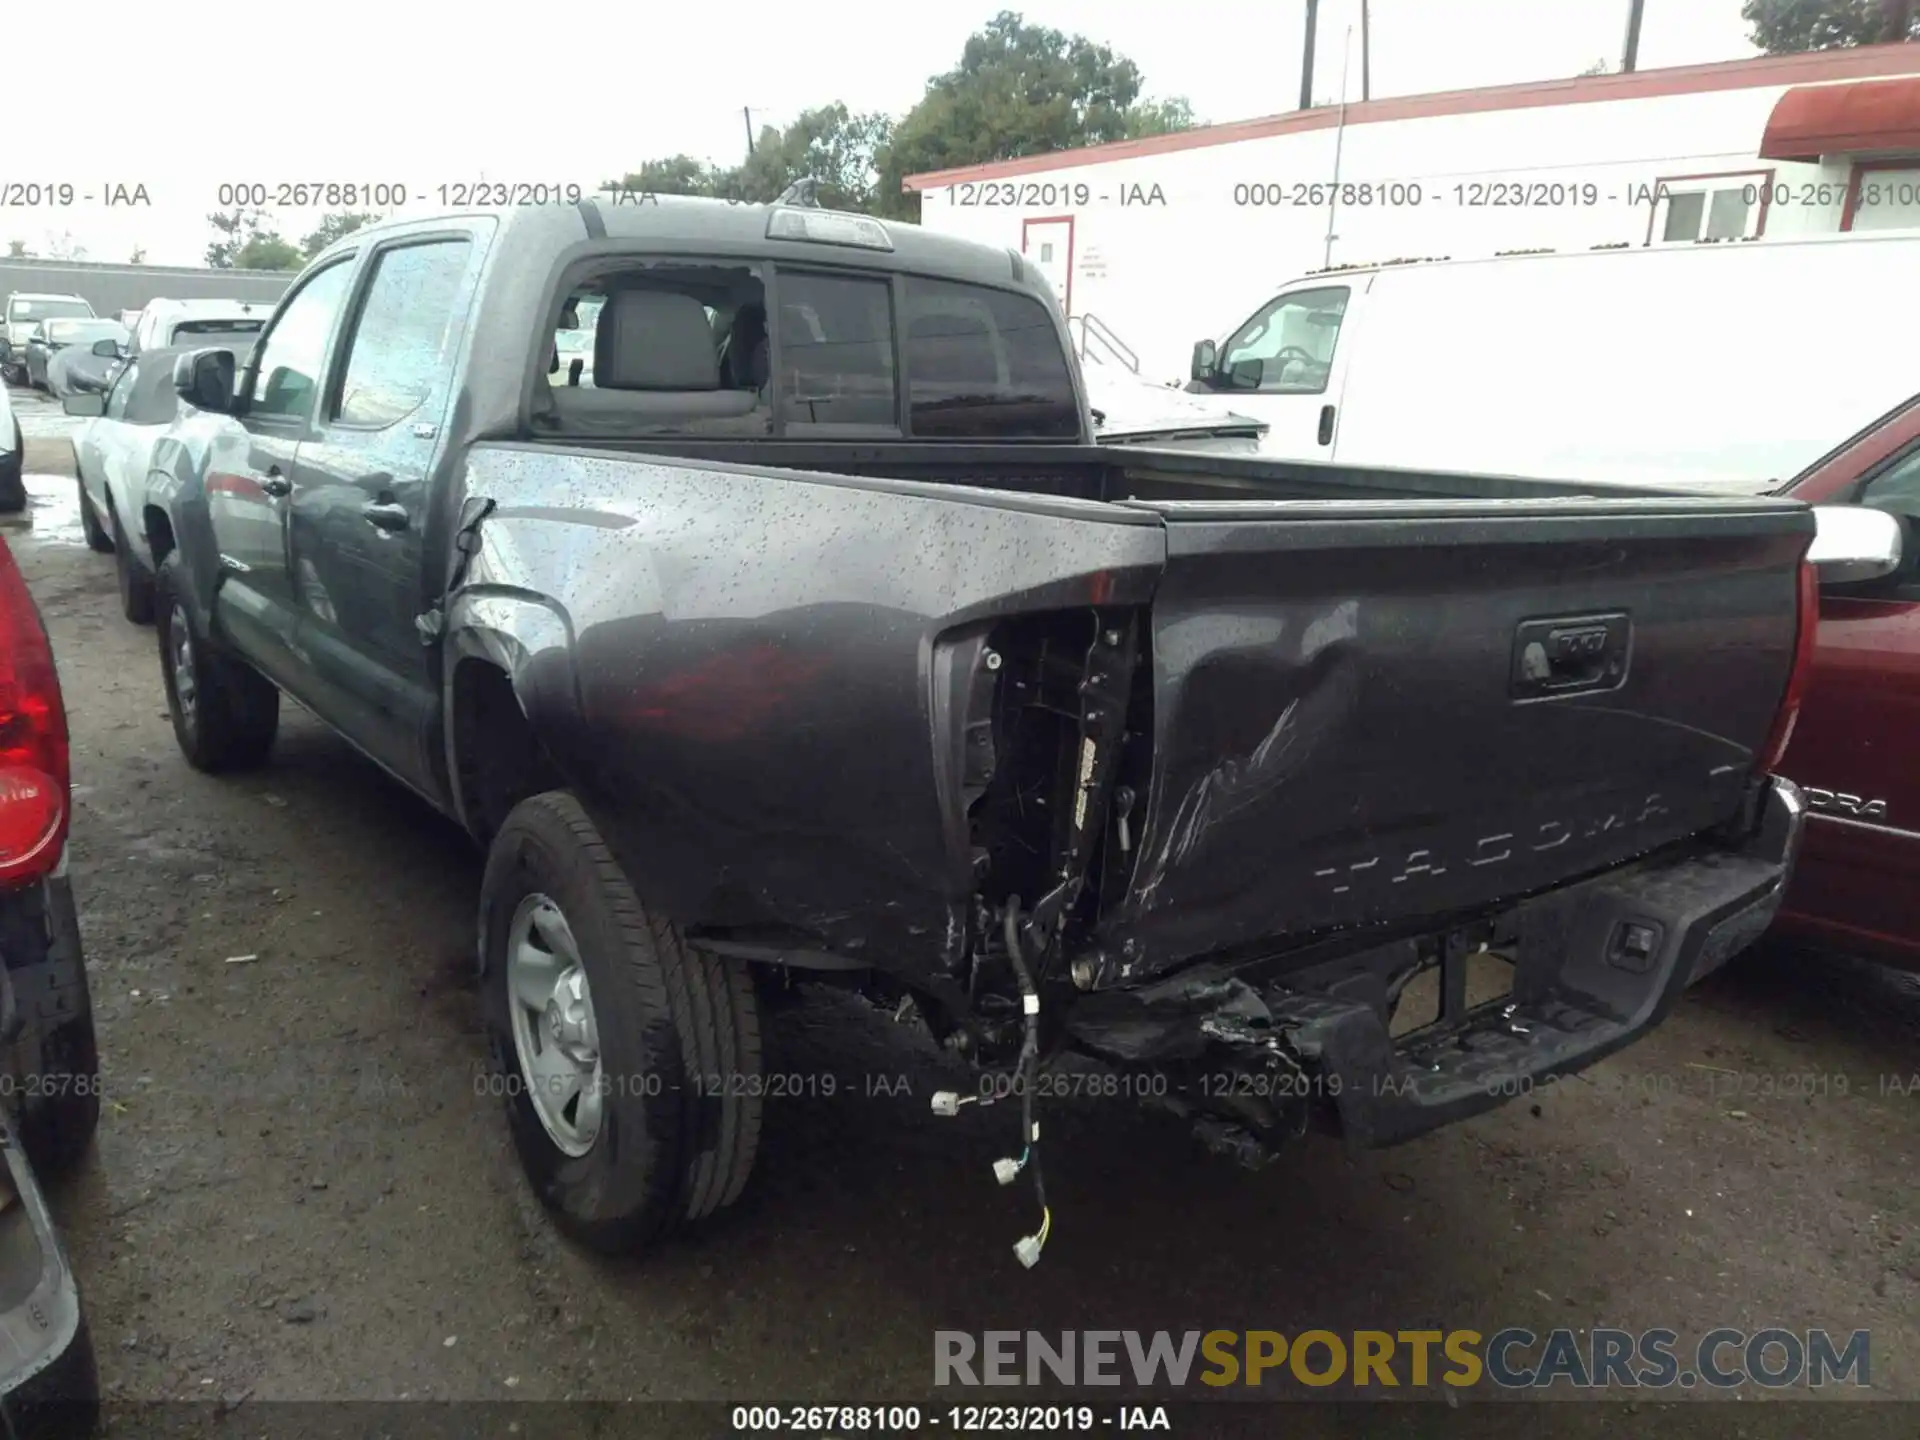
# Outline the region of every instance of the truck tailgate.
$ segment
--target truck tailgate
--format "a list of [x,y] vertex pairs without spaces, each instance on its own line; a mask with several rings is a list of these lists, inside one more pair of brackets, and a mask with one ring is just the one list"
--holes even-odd
[[1493,501],[1135,502],[1163,516],[1168,554],[1151,619],[1154,766],[1128,884],[1103,907],[1099,940],[1127,977],[1143,977],[1196,955],[1251,942],[1470,911],[1610,866],[1730,818],[1739,808],[1790,678],[1796,636],[1798,569],[1815,527],[1810,510],[1776,500],[1588,498]]

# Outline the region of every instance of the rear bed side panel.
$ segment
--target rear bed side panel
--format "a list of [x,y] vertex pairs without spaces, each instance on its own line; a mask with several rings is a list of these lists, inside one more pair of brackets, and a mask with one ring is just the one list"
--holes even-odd
[[[1714,825],[1735,813],[1784,690],[1794,649],[1796,568],[1812,531],[1810,511],[1773,503],[1509,501],[1501,519],[1468,505],[1399,503],[1392,519],[1355,505],[1243,507],[1171,506],[1168,567],[1153,610],[1155,767],[1131,888],[1103,914],[1099,938],[1125,978],[1139,978],[1221,945],[1465,910],[1567,881]],[[1540,700],[1515,695],[1515,635],[1525,621],[1597,615],[1627,616],[1624,678],[1615,688]]]
[[1164,558],[1165,531],[1156,516],[1102,504],[778,472],[714,462],[672,463],[554,447],[484,445],[470,453],[466,492],[495,499],[454,615],[489,595],[551,596],[563,623],[530,637],[516,682],[537,732],[616,848],[643,898],[686,926],[787,926],[847,955],[869,955],[908,975],[957,961],[971,872],[950,764],[960,745],[955,709],[934,697],[948,666],[942,641],[1013,613],[1147,602]]

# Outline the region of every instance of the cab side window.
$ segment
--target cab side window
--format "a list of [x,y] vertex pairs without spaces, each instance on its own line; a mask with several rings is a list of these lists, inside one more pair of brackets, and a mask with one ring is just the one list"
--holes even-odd
[[460,300],[472,243],[461,237],[396,246],[380,253],[354,328],[335,418],[343,425],[384,429],[416,411],[453,367],[453,350],[464,315]]
[[1862,486],[1858,497],[1861,504],[1920,519],[1920,442],[1896,457]]
[[255,353],[255,381],[247,417],[279,417],[287,419],[311,419],[318,385],[335,322],[346,300],[354,262],[349,256],[312,276],[287,303]]
[[1222,388],[1254,390],[1264,393],[1316,394],[1325,392],[1350,290],[1343,286],[1287,294],[1269,303],[1228,340],[1218,367]]

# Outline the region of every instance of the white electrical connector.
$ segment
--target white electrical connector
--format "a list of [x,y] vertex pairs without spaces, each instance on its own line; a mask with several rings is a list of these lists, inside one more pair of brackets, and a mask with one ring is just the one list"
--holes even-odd
[[1043,1242],[1038,1234],[1021,1237],[1012,1248],[1023,1266],[1030,1269],[1036,1265],[1041,1257]]
[[938,1091],[931,1096],[931,1107],[934,1115],[948,1118],[956,1116],[961,1106],[967,1103],[971,1103],[978,1097],[964,1097],[953,1091]]
[[1003,1186],[1011,1184],[1020,1175],[1021,1163],[1011,1158],[1003,1158],[993,1161],[993,1170],[996,1180]]
[[1030,993],[1023,996],[1023,1013],[1027,1015],[1038,1015],[1041,1011],[1039,995]]

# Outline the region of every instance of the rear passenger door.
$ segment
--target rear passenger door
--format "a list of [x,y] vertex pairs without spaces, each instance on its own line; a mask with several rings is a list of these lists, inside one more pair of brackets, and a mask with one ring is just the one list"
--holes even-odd
[[424,645],[418,619],[433,605],[424,543],[432,476],[452,391],[456,355],[472,303],[484,238],[466,227],[402,233],[368,256],[314,434],[300,446],[293,477],[289,527],[293,594],[300,613],[300,647],[320,689],[328,718],[375,759],[409,783],[430,791],[429,742],[437,701],[436,652]]

